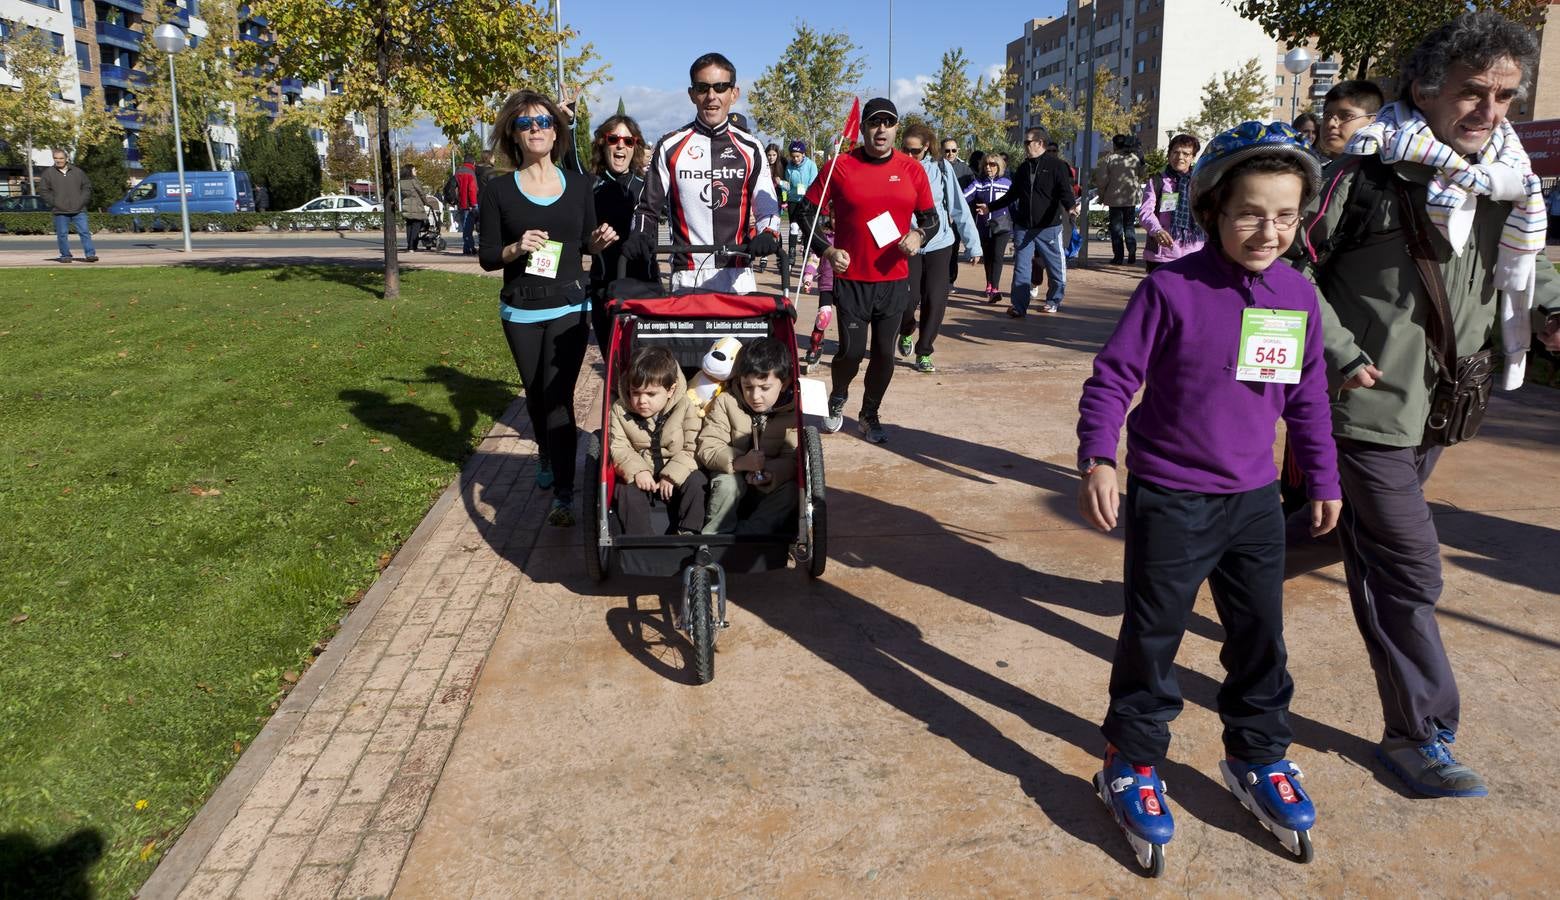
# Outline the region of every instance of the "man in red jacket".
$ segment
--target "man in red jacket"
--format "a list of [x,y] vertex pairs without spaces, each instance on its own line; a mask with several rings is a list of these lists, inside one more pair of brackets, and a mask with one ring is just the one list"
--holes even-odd
[[476,248],[473,236],[473,228],[477,222],[478,182],[474,160],[467,156],[456,173],[458,192],[458,206],[463,243],[463,255],[476,255]]

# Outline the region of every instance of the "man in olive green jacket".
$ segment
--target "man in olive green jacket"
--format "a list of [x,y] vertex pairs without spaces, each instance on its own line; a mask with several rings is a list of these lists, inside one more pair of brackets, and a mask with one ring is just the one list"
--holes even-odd
[[1099,160],[1092,174],[1091,182],[1098,192],[1098,201],[1109,209],[1108,228],[1113,254],[1112,264],[1123,264],[1123,249],[1127,254],[1126,264],[1136,264],[1136,244],[1137,210],[1144,182],[1142,161],[1136,152],[1133,138],[1127,135],[1116,135],[1113,139],[1113,151]]
[[[1460,698],[1433,611],[1442,589],[1439,541],[1423,489],[1443,448],[1425,441],[1431,394],[1438,376],[1425,324],[1435,309],[1410,251],[1409,229],[1425,230],[1444,279],[1459,358],[1488,348],[1505,355],[1504,388],[1520,385],[1522,350],[1535,331],[1552,348],[1560,349],[1560,279],[1528,232],[1509,223],[1514,201],[1524,206],[1536,181],[1506,162],[1527,165],[1504,121],[1507,110],[1531,82],[1539,49],[1530,31],[1494,13],[1467,14],[1429,35],[1404,63],[1401,100],[1352,140],[1344,157],[1329,168],[1296,243],[1307,258],[1299,266],[1314,279],[1322,296],[1325,354],[1334,391],[1333,415],[1345,505],[1336,542],[1324,547],[1306,539],[1306,526],[1291,519],[1289,575],[1344,559],[1353,609],[1376,676],[1385,724],[1377,757],[1415,792],[1431,796],[1485,796],[1485,780],[1450,754],[1459,722]],[[1468,181],[1468,163],[1483,177],[1455,207],[1444,202],[1453,172]],[[1428,226],[1433,177],[1443,208],[1454,208],[1445,227]],[[1503,334],[1501,318],[1520,303],[1523,318]],[[1399,184],[1426,213],[1402,206]],[[1513,279],[1532,291],[1511,290]],[[1515,280],[1513,270],[1536,274]]]

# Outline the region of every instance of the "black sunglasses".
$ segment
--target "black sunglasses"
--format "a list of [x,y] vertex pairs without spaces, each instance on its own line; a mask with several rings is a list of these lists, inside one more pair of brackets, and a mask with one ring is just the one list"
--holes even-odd
[[519,116],[514,119],[513,126],[514,130],[527,131],[532,129],[533,125],[540,130],[548,130],[554,127],[554,119],[549,115],[544,114],[535,116]]
[[718,94],[724,94],[730,91],[735,85],[735,81],[725,81],[713,83],[695,81],[691,84],[689,89],[690,93],[697,95],[705,94],[711,92]]

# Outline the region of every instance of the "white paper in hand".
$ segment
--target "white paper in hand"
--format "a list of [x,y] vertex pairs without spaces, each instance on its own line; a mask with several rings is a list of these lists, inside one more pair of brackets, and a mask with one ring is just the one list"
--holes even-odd
[[896,242],[902,237],[902,233],[889,212],[885,211],[867,223],[870,232],[876,244],[880,248]]

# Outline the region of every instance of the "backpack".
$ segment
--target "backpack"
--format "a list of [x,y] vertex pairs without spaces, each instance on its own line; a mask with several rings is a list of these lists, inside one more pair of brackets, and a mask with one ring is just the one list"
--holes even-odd
[[[1336,166],[1321,188],[1322,201],[1316,213],[1303,222],[1302,238],[1306,257],[1312,265],[1324,265],[1332,254],[1354,250],[1364,244],[1371,224],[1376,219],[1383,196],[1393,192],[1393,174],[1390,166],[1375,156],[1349,158]],[[1324,216],[1340,181],[1356,172],[1359,176],[1335,229],[1316,246],[1311,243],[1311,231]]]
[[442,189],[441,197],[445,204],[452,206],[458,206],[459,202],[459,183],[458,178],[454,173],[447,178]]

